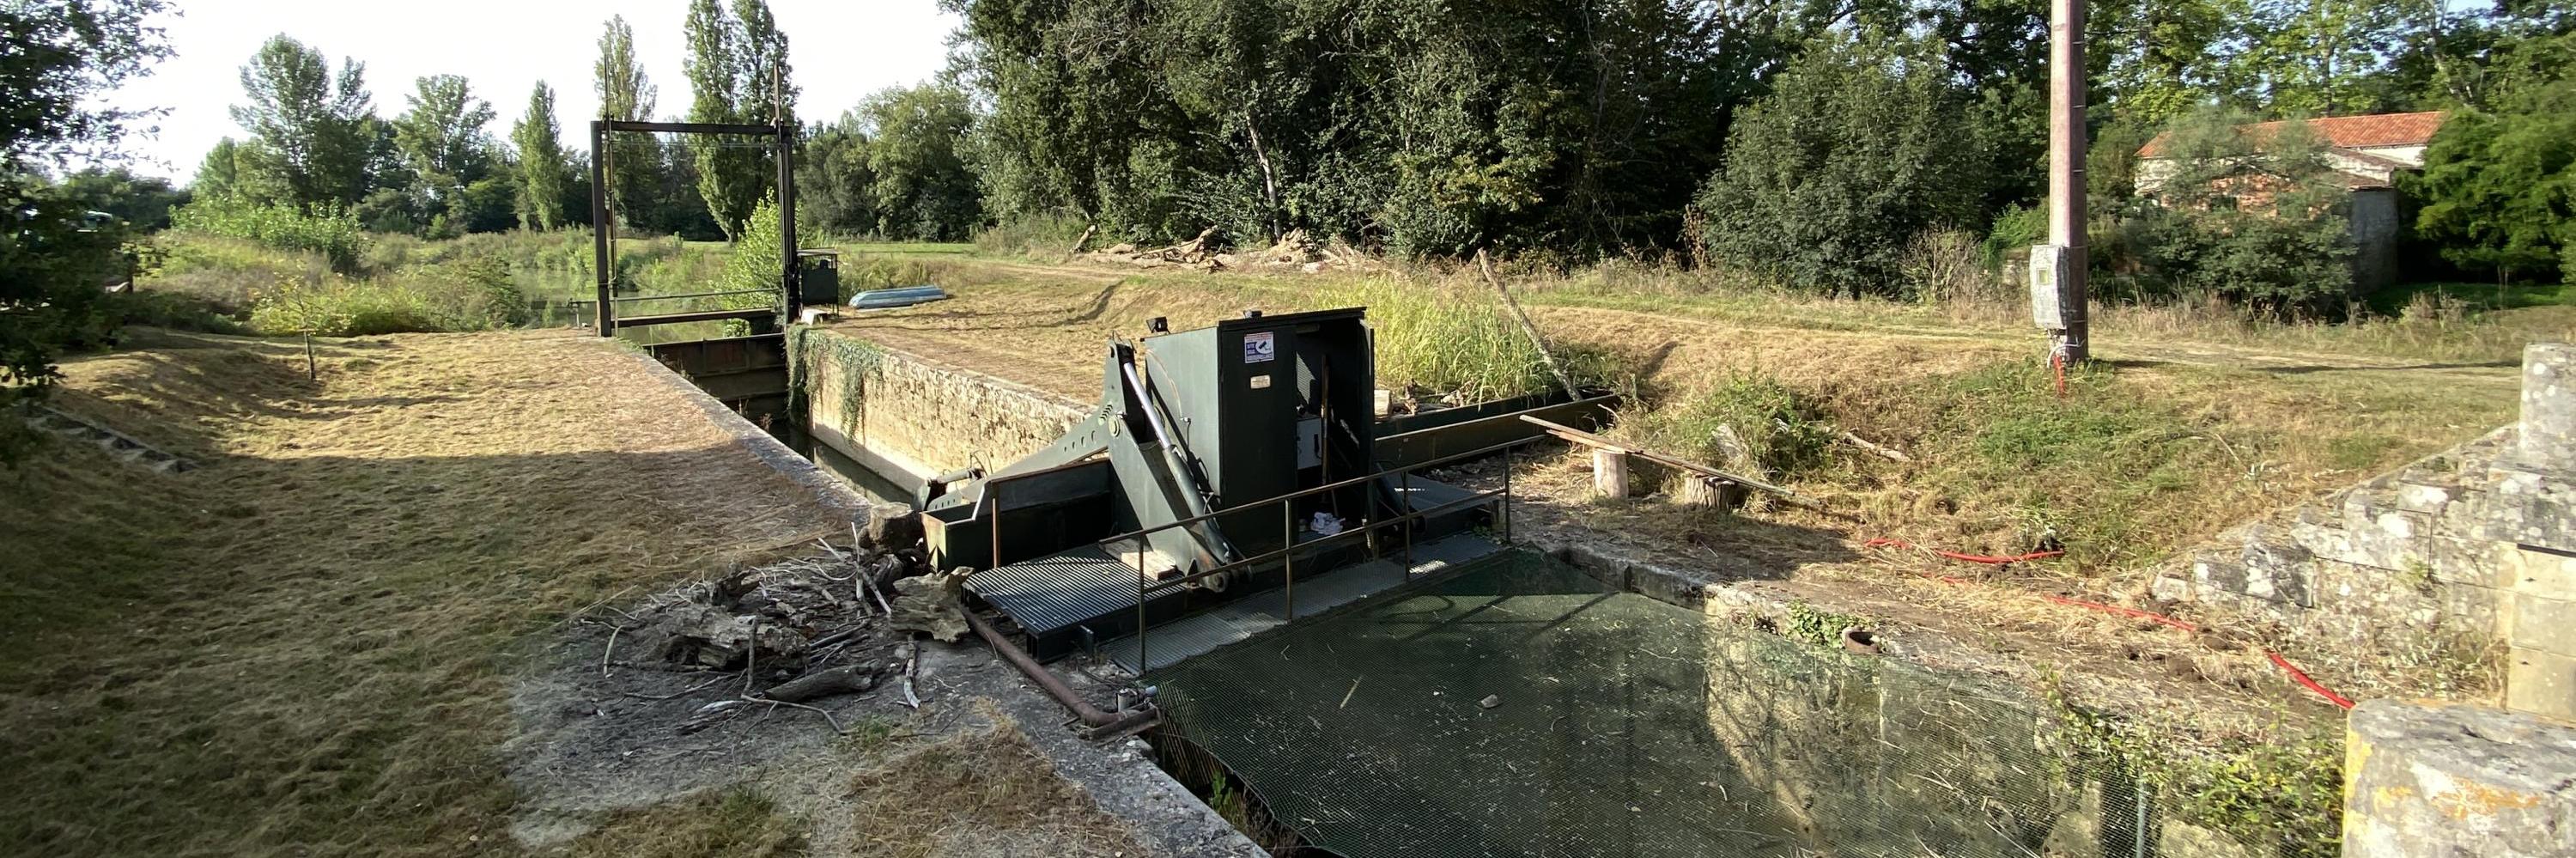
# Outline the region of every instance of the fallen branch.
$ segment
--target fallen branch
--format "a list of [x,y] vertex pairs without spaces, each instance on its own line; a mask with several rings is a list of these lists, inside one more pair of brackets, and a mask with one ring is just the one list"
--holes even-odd
[[877,674],[855,665],[851,665],[819,671],[769,687],[752,696],[764,702],[797,703],[840,694],[860,693],[872,690],[879,684]]
[[1095,223],[1087,227],[1068,252],[1068,256],[1079,255],[1088,244],[1097,231],[1097,227]]
[[917,669],[919,648],[917,643],[906,642],[900,649],[903,654],[904,662],[900,685],[902,697],[898,702],[910,708],[918,710],[922,702],[915,692],[914,675]]

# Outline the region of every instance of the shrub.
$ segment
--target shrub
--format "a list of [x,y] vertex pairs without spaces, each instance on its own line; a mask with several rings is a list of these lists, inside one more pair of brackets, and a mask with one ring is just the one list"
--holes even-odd
[[2121,243],[2135,250],[2151,283],[2172,295],[2220,295],[2276,315],[2295,315],[2337,308],[2349,295],[2352,283],[2349,261],[2355,253],[2349,232],[2349,191],[2325,156],[2325,146],[2303,122],[2253,127],[2231,112],[2210,110],[2177,119],[2160,144],[2173,168],[2149,193],[2129,205],[2123,217]]
[[524,324],[529,315],[529,305],[512,280],[506,263],[492,258],[469,258],[436,265],[416,266],[388,276],[355,279],[340,274],[314,280],[282,276],[267,289],[254,293],[249,328],[265,335],[363,336],[392,333],[477,331]]
[[[1056,259],[1062,259],[1090,225],[1086,220],[1073,214],[1050,213],[1046,214],[1014,216],[976,233],[972,241],[978,251],[988,255]],[[1108,245],[1094,236],[1091,250]]]
[[1778,78],[1773,93],[1748,110],[1728,134],[1725,165],[1703,187],[1695,204],[1715,221],[1703,232],[1709,254],[1734,265],[1762,272],[1794,287],[1832,294],[1898,293],[1903,287],[1902,263],[1907,243],[1928,229],[1967,224],[1980,207],[1985,181],[1976,159],[1959,156],[1975,146],[1964,108],[1936,57],[1910,56],[1868,41],[1834,38],[1815,42]]
[[2026,249],[2045,240],[2048,234],[2047,211],[2044,205],[2026,206],[2016,204],[2008,207],[1997,216],[1981,245],[1984,265],[1990,270],[2000,270],[2005,260],[2012,254]]
[[311,251],[325,256],[336,270],[353,270],[368,241],[355,216],[333,204],[318,205],[311,213],[287,204],[260,204],[237,197],[225,196],[197,200],[172,212],[173,228],[254,241],[273,248],[294,251]]
[[1816,400],[1764,374],[1739,371],[1700,395],[1647,412],[1639,423],[1647,446],[1672,451],[1691,460],[1724,468],[1744,460],[1771,475],[1788,475],[1816,468],[1828,463],[1836,433]]

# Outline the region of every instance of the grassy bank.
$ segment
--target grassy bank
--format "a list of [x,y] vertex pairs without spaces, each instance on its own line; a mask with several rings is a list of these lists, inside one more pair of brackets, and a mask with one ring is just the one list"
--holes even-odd
[[[0,619],[0,634],[23,656],[0,666],[1,755],[23,788],[0,816],[0,840],[24,855],[194,854],[418,855],[509,854],[514,794],[496,749],[511,735],[510,684],[530,641],[576,610],[617,594],[642,592],[790,545],[835,524],[668,390],[635,371],[633,356],[576,336],[508,333],[355,339],[321,344],[319,382],[307,381],[302,350],[291,342],[141,332],[124,352],[67,361],[58,405],[201,464],[174,476],[139,472],[86,445],[52,444],[18,469],[0,472],[0,591],[14,608]],[[619,855],[710,854],[692,849],[635,848]],[[740,815],[719,805],[671,813]]]

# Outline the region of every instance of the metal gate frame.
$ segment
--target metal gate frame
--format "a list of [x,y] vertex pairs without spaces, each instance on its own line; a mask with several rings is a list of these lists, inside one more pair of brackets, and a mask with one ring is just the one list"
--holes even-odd
[[[798,316],[802,298],[797,248],[795,187],[793,182],[794,150],[799,130],[793,123],[759,124],[641,121],[600,119],[591,121],[591,207],[597,296],[596,327],[601,337],[613,337],[620,324],[613,291],[614,277],[609,258],[613,225],[609,219],[605,152],[609,133],[624,132],[765,136],[774,139],[777,164],[778,208],[782,249],[781,292],[776,321],[781,331]],[[628,326],[735,318],[752,318],[769,314],[761,311],[737,310],[677,314],[669,318],[639,317]]]

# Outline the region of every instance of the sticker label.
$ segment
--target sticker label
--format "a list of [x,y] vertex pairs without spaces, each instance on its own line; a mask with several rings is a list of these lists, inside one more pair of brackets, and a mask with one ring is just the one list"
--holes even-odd
[[1250,388],[1255,389],[1266,389],[1272,386],[1272,376],[1267,374],[1261,375],[1250,377]]
[[1276,358],[1275,332],[1259,332],[1245,335],[1243,342],[1243,359],[1246,364],[1268,362]]

